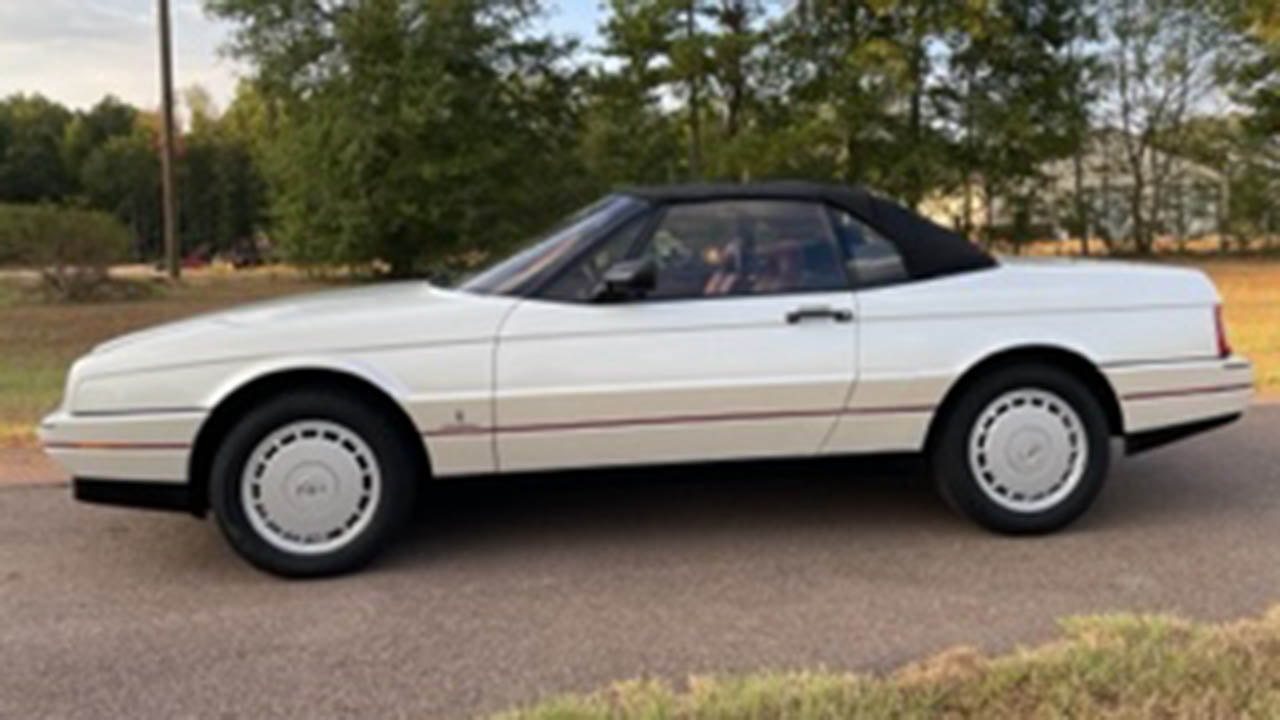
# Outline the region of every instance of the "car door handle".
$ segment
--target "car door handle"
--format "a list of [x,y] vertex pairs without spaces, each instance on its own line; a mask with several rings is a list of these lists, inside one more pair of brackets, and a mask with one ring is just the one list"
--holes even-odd
[[808,319],[828,318],[841,323],[852,322],[854,313],[846,309],[838,309],[827,306],[802,306],[787,313],[785,317],[788,324],[796,324]]

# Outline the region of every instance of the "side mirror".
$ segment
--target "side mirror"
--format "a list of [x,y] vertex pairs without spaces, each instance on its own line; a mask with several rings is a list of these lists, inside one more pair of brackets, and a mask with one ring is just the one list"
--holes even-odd
[[656,288],[657,272],[657,264],[653,258],[647,257],[618,262],[608,269],[594,295],[595,300],[600,302],[621,301],[642,297]]

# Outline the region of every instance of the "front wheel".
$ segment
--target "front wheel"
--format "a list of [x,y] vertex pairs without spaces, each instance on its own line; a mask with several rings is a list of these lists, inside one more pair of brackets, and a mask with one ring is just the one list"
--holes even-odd
[[249,412],[226,437],[214,460],[211,478],[211,505],[224,535],[235,550],[257,567],[279,575],[298,577],[328,575],[355,570],[371,560],[405,519],[411,506],[416,483],[414,458],[383,414],[355,394],[337,391],[303,389],[271,399]]
[[1073,521],[1090,506],[1106,479],[1110,457],[1109,434],[1105,415],[1096,397],[1075,377],[1055,367],[1030,364],[1005,368],[980,379],[967,389],[945,418],[931,457],[935,479],[941,495],[952,507],[989,529],[1007,533],[1041,533],[1056,530]]

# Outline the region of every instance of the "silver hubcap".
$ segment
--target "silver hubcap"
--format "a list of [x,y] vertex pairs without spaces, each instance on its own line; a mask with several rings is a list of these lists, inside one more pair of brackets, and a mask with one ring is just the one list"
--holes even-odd
[[1075,411],[1065,400],[1053,393],[1037,389],[1018,389],[999,396],[983,410],[970,434],[969,449],[970,468],[984,494],[995,503],[1009,510],[1022,513],[1040,512],[1055,506],[1071,494],[1084,476],[1088,455],[1088,443],[1083,424]]
[[241,499],[244,511],[256,533],[273,546],[288,553],[310,555],[332,552],[348,544],[360,535],[372,519],[381,491],[380,470],[373,452],[360,436],[339,424],[318,420],[292,422],[272,432],[257,445],[250,455],[242,474]]

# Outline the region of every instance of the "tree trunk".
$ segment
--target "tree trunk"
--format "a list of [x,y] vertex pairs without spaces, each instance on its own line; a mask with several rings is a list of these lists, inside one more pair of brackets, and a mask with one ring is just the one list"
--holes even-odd
[[[729,76],[726,80],[726,134],[729,139],[735,138],[740,130],[742,112],[746,97],[745,76],[741,56],[735,54],[732,67],[727,71]],[[723,25],[729,35],[740,38],[747,33],[747,11],[744,0],[726,0],[722,8]]]
[[1218,229],[1221,248],[1226,248],[1232,236],[1231,232],[1230,211],[1230,180],[1228,174],[1221,181],[1219,202],[1216,208],[1218,215]]
[[990,184],[984,179],[983,186],[986,221],[984,231],[984,246],[990,250],[995,240],[995,226],[996,228],[994,205],[994,193]]
[[858,147],[855,131],[851,124],[846,128],[845,147],[845,154],[844,181],[848,184],[855,184],[859,179],[856,170],[856,160]]
[[921,176],[918,160],[920,154],[923,89],[923,49],[917,45],[912,54],[912,75],[913,87],[910,99],[909,136],[911,147],[907,166],[908,178],[906,200],[911,209],[917,209],[923,193]]
[[1090,255],[1089,244],[1089,233],[1090,229],[1087,208],[1083,195],[1083,152],[1078,148],[1073,157],[1074,173],[1074,191],[1073,195],[1075,208],[1077,231],[1080,235],[1081,255],[1086,256]]
[[[701,62],[691,70],[688,78],[689,92],[690,139],[689,150],[689,173],[691,178],[696,180],[701,178],[701,134],[700,111],[700,82]],[[692,44],[696,31],[695,0],[688,0],[685,17],[686,39]]]
[[971,236],[973,228],[973,224],[972,213],[973,209],[972,186],[972,179],[970,173],[966,172],[964,176],[963,186],[962,233],[967,236]]
[[1132,232],[1135,252],[1140,255],[1150,255],[1150,241],[1147,235],[1147,230],[1143,205],[1143,192],[1145,187],[1141,173],[1134,174],[1130,202],[1133,227]]

